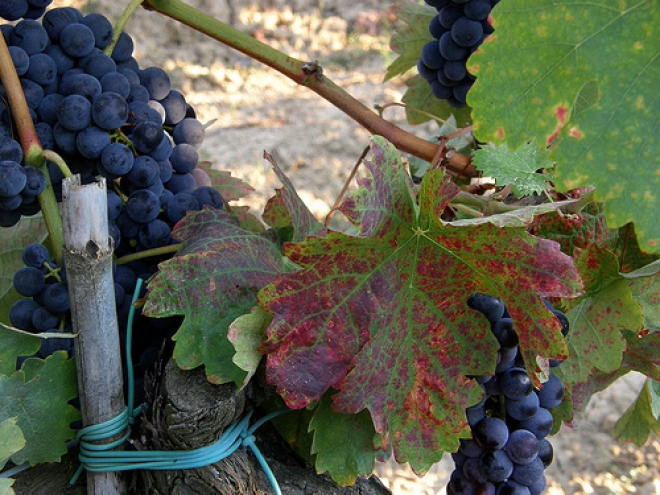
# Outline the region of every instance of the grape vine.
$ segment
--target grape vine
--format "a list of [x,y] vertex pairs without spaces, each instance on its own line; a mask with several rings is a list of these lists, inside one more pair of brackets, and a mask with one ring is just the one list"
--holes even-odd
[[[137,401],[155,401],[144,392],[144,380],[165,348],[183,371],[202,367],[210,383],[267,388],[253,406],[269,412],[285,404],[291,412],[274,424],[295,449],[343,487],[372,474],[375,462],[391,455],[422,476],[447,453],[457,466],[448,483],[448,494],[539,495],[546,487],[544,472],[553,459],[553,448],[545,437],[580,417],[592,395],[631,370],[649,377],[637,403],[657,403],[660,377],[659,262],[660,231],[655,220],[658,144],[642,130],[654,128],[660,104],[644,85],[633,80],[624,96],[610,79],[608,63],[630,59],[630,71],[644,82],[658,61],[614,43],[607,61],[591,56],[575,75],[565,61],[573,55],[595,53],[604,46],[599,26],[654,55],[660,51],[657,10],[612,2],[607,13],[569,0],[566,19],[552,1],[486,0],[436,0],[393,6],[398,22],[391,44],[396,56],[385,78],[405,77],[408,90],[402,101],[411,124],[431,119],[446,123],[430,141],[396,127],[379,115],[342,90],[323,72],[321,63],[296,60],[178,0],[132,1],[115,25],[101,13],[50,7],[51,0],[15,0],[0,5],[3,24],[0,42],[0,221],[4,279],[0,292],[0,428],[9,440],[0,447],[0,466],[60,461],[81,422],[76,400],[74,333],[59,209],[63,179],[77,173],[85,185],[107,180],[107,219],[114,246],[114,296],[120,335],[124,335],[137,279],[147,284],[139,295],[133,347]],[[140,67],[124,24],[139,5],[187,25],[263,63],[320,95],[373,133],[363,179],[337,205],[351,227],[345,233],[330,230],[310,212],[271,153],[264,154],[283,185],[265,207],[261,220],[231,203],[251,190],[247,184],[199,160],[206,127],[161,67]],[[618,438],[643,443],[660,428],[657,411],[642,415],[640,408],[627,412],[614,429]],[[562,22],[573,30],[561,49],[544,38]],[[334,431],[355,435],[355,442],[336,442]],[[618,127],[622,107],[634,126]],[[44,446],[44,433],[51,432],[56,442]],[[629,155],[639,157],[632,177]],[[646,29],[620,31],[637,23]],[[0,477],[0,490],[12,484]]]

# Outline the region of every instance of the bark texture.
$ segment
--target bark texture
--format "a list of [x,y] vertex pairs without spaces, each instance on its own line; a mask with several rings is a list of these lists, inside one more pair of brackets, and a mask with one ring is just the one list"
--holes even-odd
[[[155,400],[143,423],[141,448],[154,449],[192,449],[205,446],[217,440],[226,428],[254,406],[253,398],[264,394],[263,390],[255,390],[255,386],[240,391],[232,384],[214,385],[207,381],[203,368],[183,372],[171,359],[160,376],[156,376],[152,383]],[[222,495],[264,495],[274,493],[257,460],[247,448],[241,448],[228,458],[215,464],[201,468],[181,471],[139,471],[133,485],[134,493],[150,495],[191,495],[195,494]],[[265,424],[255,432],[257,444],[277,479],[283,494],[290,495],[385,495],[390,493],[377,478],[359,479],[352,487],[339,487],[329,476],[316,474],[313,468],[293,452],[269,424]]]

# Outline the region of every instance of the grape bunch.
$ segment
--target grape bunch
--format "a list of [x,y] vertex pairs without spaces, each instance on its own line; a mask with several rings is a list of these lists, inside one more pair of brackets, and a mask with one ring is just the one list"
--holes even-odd
[[47,8],[52,2],[52,0],[3,0],[0,3],[0,18],[9,21],[16,21],[22,18],[31,19],[38,19],[44,14]]
[[[468,305],[486,316],[491,325],[491,329],[500,344],[497,367],[493,376],[475,377],[484,390],[484,397],[481,402],[466,409],[466,415],[473,437],[469,439],[461,439],[460,449],[452,455],[455,467],[447,487],[447,495],[540,495],[547,485],[544,471],[553,461],[553,449],[546,437],[550,434],[553,424],[553,417],[550,410],[561,404],[565,390],[559,378],[553,374],[540,391],[536,390],[526,370],[518,348],[518,338],[511,319],[501,299],[483,294],[475,294],[468,299]],[[547,306],[561,323],[563,336],[567,334],[569,326],[566,316],[546,302]],[[552,361],[549,366],[557,367],[560,361]]]
[[[74,7],[49,9],[40,22],[27,17],[15,24],[0,27],[19,78],[40,143],[44,149],[52,150],[61,156],[73,173],[80,173],[83,184],[105,177],[108,183],[107,215],[117,257],[167,246],[176,242],[171,236],[172,227],[189,212],[208,207],[223,209],[224,202],[205,171],[199,168],[199,148],[203,142],[205,128],[183,95],[172,87],[168,75],[159,67],[141,68],[133,56],[134,42],[127,33],[122,33],[109,56],[103,51],[113,40],[113,27],[107,18],[97,13],[83,14]],[[5,104],[5,88],[0,84],[0,175],[0,227],[11,227],[23,217],[41,211],[37,197],[47,179],[38,169],[28,166],[18,141],[11,107]],[[65,328],[69,319],[65,305],[49,306],[44,294],[57,288],[66,293],[65,269],[46,257],[37,266],[26,266],[14,282],[19,293],[30,299],[18,301],[12,307],[11,325],[27,331],[39,331]],[[166,254],[121,264],[114,269],[116,299],[120,331],[124,331],[137,277],[148,279],[156,270],[157,264],[167,258]],[[177,317],[154,320],[139,316],[134,339],[136,359],[146,352],[153,357],[154,350],[179,327]],[[47,169],[56,197],[61,200],[62,171],[54,162],[47,162]],[[9,19],[21,12],[20,0],[2,4],[0,13]],[[35,325],[34,314],[50,310],[48,324]],[[30,0],[30,5],[47,2]]]
[[435,97],[445,100],[454,108],[466,107],[466,96],[476,78],[468,72],[466,65],[468,57],[481,45],[486,37],[495,31],[488,20],[489,13],[500,0],[424,0],[427,4],[435,8],[439,12],[429,23],[429,31],[434,39],[424,45],[417,66],[420,76],[428,82]]
[[[60,332],[65,330],[70,333],[71,326],[67,318],[70,308],[70,302],[66,279],[65,271],[57,268],[46,247],[40,244],[30,244],[22,250],[22,259],[25,266],[17,271],[13,278],[13,285],[16,291],[26,298],[17,300],[11,307],[9,314],[10,323],[14,326],[27,331],[42,332]],[[42,340],[38,355],[44,358],[58,350],[72,351],[72,339],[51,338]]]

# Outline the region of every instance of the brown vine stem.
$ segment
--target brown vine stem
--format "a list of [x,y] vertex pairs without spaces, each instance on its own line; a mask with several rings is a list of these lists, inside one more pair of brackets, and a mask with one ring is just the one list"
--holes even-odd
[[[188,5],[180,0],[145,0],[143,6],[148,9],[157,11],[233,48],[250,57],[263,63],[303,86],[315,92],[341,110],[371,133],[382,136],[391,142],[401,151],[409,153],[430,162],[437,153],[438,145],[427,141],[411,134],[385,120],[349,94],[324,75],[320,66],[315,62],[303,62],[289,56],[218,20]],[[453,174],[467,177],[475,177],[479,173],[472,165],[457,157],[456,162],[449,160],[446,166]]]
[[61,266],[63,244],[62,221],[47,168],[46,161],[43,155],[43,149],[37,135],[18,76],[4,37],[0,35],[0,80],[4,87],[12,114],[17,128],[26,163],[39,169],[44,175],[46,179],[46,186],[43,192],[37,196],[49,236],[57,266]]

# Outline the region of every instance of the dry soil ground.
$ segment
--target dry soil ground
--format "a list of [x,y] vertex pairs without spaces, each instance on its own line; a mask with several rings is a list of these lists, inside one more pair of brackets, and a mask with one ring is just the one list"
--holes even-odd
[[[170,73],[175,87],[182,90],[203,122],[216,121],[208,129],[202,153],[217,168],[227,170],[251,184],[257,190],[243,202],[259,212],[279,183],[262,157],[264,149],[273,152],[311,210],[321,219],[328,213],[350,170],[369,140],[369,134],[338,110],[314,94],[267,68],[155,13],[140,10],[126,27],[136,40],[136,55],[142,66],[155,65],[163,67]],[[328,76],[368,106],[400,100],[405,88],[400,80],[382,84],[384,68],[394,57],[387,46],[393,20],[387,13],[389,1],[381,0],[190,0],[192,4],[298,59],[319,61]],[[660,442],[656,436],[642,449],[617,444],[609,434],[613,423],[633,400],[643,381],[640,375],[629,375],[602,394],[595,397],[578,429],[563,428],[552,440],[557,458],[549,470],[549,494],[660,494]],[[448,455],[424,477],[419,479],[406,467],[393,462],[378,466],[377,472],[396,494],[442,494],[452,466]],[[96,10],[115,20],[129,0],[54,0],[54,6],[75,5],[86,11]],[[400,108],[386,111],[386,117],[405,127],[404,115]],[[413,129],[418,135],[429,136],[434,128],[427,126]]]

